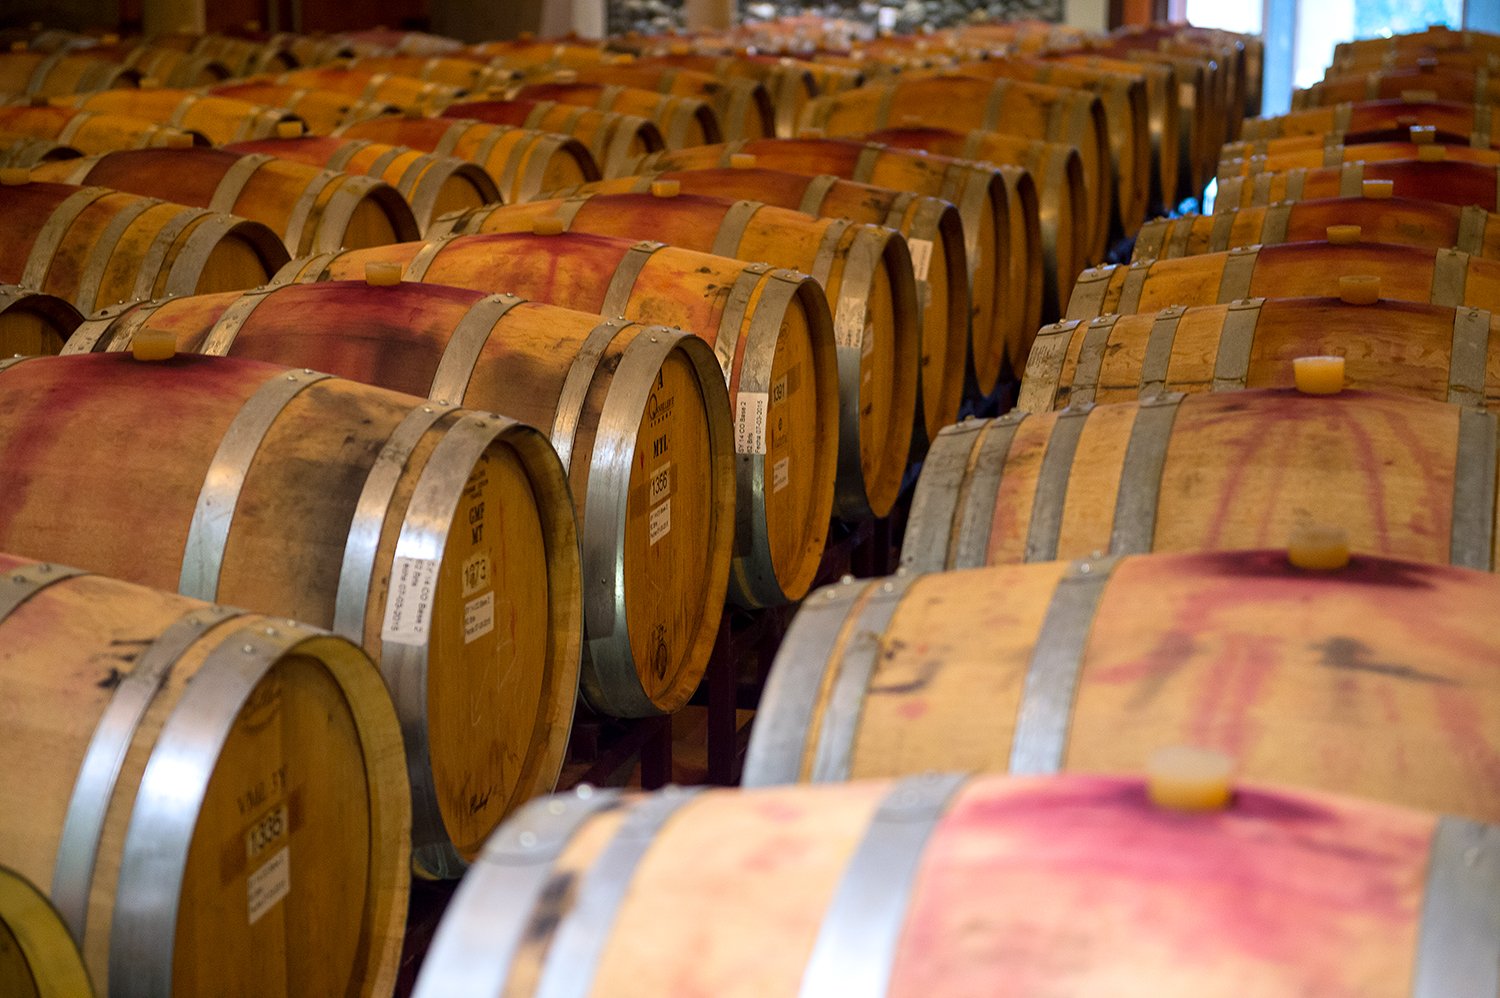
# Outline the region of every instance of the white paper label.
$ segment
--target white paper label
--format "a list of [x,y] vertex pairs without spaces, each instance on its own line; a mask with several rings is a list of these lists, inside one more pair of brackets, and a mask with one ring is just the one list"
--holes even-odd
[[466,602],[464,609],[464,637],[467,644],[492,631],[494,624],[494,595],[492,591]]
[[742,391],[736,395],[736,451],[740,454],[764,454],[766,450],[766,419],[769,400],[769,393]]
[[784,457],[775,462],[773,469],[773,494],[782,490],[789,484],[789,457]]
[[425,641],[430,627],[431,610],[434,596],[437,566],[434,560],[398,556],[394,562],[382,632],[383,641],[405,644],[420,644]]
[[856,348],[861,346],[865,338],[864,310],[861,302],[856,298],[845,296],[840,299],[835,318],[835,338],[837,347]]
[[474,554],[463,563],[462,570],[462,595],[466,598],[490,587],[490,561],[487,552],[481,551]]
[[652,472],[649,482],[649,505],[655,505],[670,494],[670,472],[671,464],[668,462]]
[[909,239],[908,244],[915,279],[920,282],[926,281],[931,259],[933,244],[931,240]]
[[651,510],[649,520],[650,545],[654,545],[671,531],[671,519],[670,498]]
[[247,877],[248,920],[250,924],[254,924],[289,893],[290,881],[289,858],[289,847],[283,847],[262,866]]

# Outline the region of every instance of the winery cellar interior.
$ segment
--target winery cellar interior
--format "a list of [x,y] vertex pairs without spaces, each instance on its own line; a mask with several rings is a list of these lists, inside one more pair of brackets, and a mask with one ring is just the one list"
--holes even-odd
[[1494,997],[1500,990],[1500,164],[1500,16],[1487,4],[1196,0],[525,0],[484,5],[452,0],[68,0],[0,9],[0,746],[0,998],[119,996],[1269,996]]

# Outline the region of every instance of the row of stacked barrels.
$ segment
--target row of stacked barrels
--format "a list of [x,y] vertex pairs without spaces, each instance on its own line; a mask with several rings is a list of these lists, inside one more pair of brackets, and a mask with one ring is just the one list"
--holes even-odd
[[[847,990],[849,974],[888,977],[912,877],[889,877],[891,826],[912,876],[928,832],[979,830],[996,864],[1057,844],[1058,822],[1110,823],[1143,840],[1134,858],[1118,857],[1137,890],[1164,854],[1208,858],[1244,836],[1271,838],[1256,861],[1290,875],[1315,868],[1314,879],[1400,885],[1400,901],[1376,913],[1346,912],[1331,895],[1305,909],[1386,959],[1372,980],[1412,950],[1384,942],[1412,928],[1430,841],[1461,841],[1488,768],[1489,703],[1469,694],[1492,639],[1461,611],[1494,596],[1468,574],[1381,559],[1491,567],[1494,419],[1476,407],[1474,319],[1461,309],[1468,364],[1446,390],[1463,414],[1453,429],[1396,401],[1351,414],[1295,453],[1363,513],[1323,509],[1328,487],[1280,478],[1297,434],[1262,448],[1269,427],[1323,425],[1282,391],[1263,414],[1234,400],[1203,426],[1237,448],[1210,487],[1177,392],[1276,384],[1288,364],[1237,311],[1205,376],[1191,319],[1157,317],[1123,348],[1129,316],[1082,323],[1082,310],[1138,311],[1148,267],[1083,269],[1211,178],[1220,147],[1257,103],[1253,43],[1172,27],[1092,39],[1001,25],[810,52],[805,25],[781,56],[740,36],[466,46],[420,35],[152,39],[148,45],[49,34],[0,59],[1,201],[12,247],[0,315],[0,628],[22,648],[2,677],[18,716],[0,860],[47,894],[0,889],[39,916],[0,933],[0,952],[31,953],[29,926],[61,919],[101,992],[390,992],[413,865],[424,876],[455,877],[476,861],[428,961],[430,993]],[[606,791],[528,802],[556,783],[578,688],[594,710],[631,718],[685,704],[703,674],[725,599],[752,609],[801,601],[813,584],[833,516],[847,522],[887,515],[924,456],[904,559],[909,571],[814,593],[784,648],[756,726],[746,783],[843,779],[964,768],[1061,769],[1076,676],[1090,628],[1117,609],[1134,651],[1099,669],[1120,694],[1070,769],[1134,771],[1165,723],[1176,738],[1230,747],[1250,776],[1455,813],[1454,820],[1246,790],[1228,815],[1202,822],[1136,805],[1137,784],[928,780],[746,795],[676,793],[631,802]],[[1437,695],[1413,709],[1389,767],[1413,766],[1421,799],[1393,795],[1386,770],[1356,782],[1373,748],[1302,735],[1323,771],[1284,765],[1283,726],[1245,715],[1274,673],[1311,661],[1302,645],[1243,650],[1272,615],[1303,611],[1324,633],[1327,704],[1355,694],[1398,716],[1412,683]],[[1358,557],[1310,578],[1264,556],[1144,556],[1147,551],[1261,546],[1310,513],[1349,518]],[[1451,628],[1421,656],[1323,619],[1411,600],[1400,619]],[[993,980],[1001,968],[913,948],[907,986]],[[976,914],[971,870],[927,900],[934,940]],[[1327,436],[1400,441],[1420,475],[1399,478],[1365,449],[1343,464]],[[1060,744],[1046,743],[1046,686],[1073,641]],[[1052,575],[968,577],[913,572],[1007,561],[1045,561]],[[1432,372],[1431,347],[1413,344],[1382,376],[1413,384]],[[1033,957],[1057,941],[993,911],[983,891],[985,933],[1037,939]],[[1489,521],[1482,472],[1449,473],[1451,518],[1435,498],[1446,467],[1470,467],[1489,433]],[[1379,856],[1321,868],[1330,844],[1357,833]],[[1139,389],[1099,380],[1105,360],[1142,356]],[[954,425],[960,413],[1000,404],[1021,372],[1021,411]],[[891,913],[870,937],[868,872],[876,862]],[[1221,267],[1220,293],[1261,277],[1244,253]],[[1223,716],[1146,717],[1164,695]],[[1244,675],[1208,676],[1208,656],[1245,655]],[[999,812],[1050,813],[996,840]],[[1248,536],[1227,496],[1245,488],[1257,518]],[[1059,864],[1114,854],[1082,836]],[[1109,387],[1151,403],[1092,408]],[[1319,832],[1280,828],[1289,813],[1319,816]],[[1432,557],[1433,534],[1451,528],[1455,554]],[[1014,671],[995,672],[995,646],[1013,643]],[[1439,772],[1456,733],[1474,740]],[[725,899],[755,926],[732,932]],[[1054,357],[1053,390],[1031,369]],[[1372,468],[1392,481],[1390,496],[1368,484]],[[1139,728],[1137,748],[1121,748],[1122,727]]]

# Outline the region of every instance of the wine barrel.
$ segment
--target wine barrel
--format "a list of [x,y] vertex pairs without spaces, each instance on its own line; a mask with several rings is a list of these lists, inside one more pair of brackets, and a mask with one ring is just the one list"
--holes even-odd
[[[312,134],[326,135],[343,126],[389,114],[397,110],[393,105],[382,102],[362,101],[341,93],[262,82],[231,81],[211,88],[209,92],[215,95],[281,108],[298,117]],[[282,130],[278,129],[274,134],[280,135]]]
[[291,51],[263,42],[220,34],[190,35],[189,50],[195,54],[209,57],[230,66],[232,77],[243,77],[255,74],[286,71],[299,67],[298,59]]
[[1358,136],[1301,136],[1226,145],[1226,156],[1219,164],[1220,186],[1229,178],[1266,172],[1281,173],[1297,169],[1337,168],[1360,161],[1368,164],[1396,160],[1424,160],[1428,162],[1458,162],[1491,165],[1500,164],[1500,149],[1479,149],[1458,145],[1397,141],[1381,142],[1365,141]]
[[1385,37],[1353,40],[1335,45],[1332,62],[1335,67],[1351,61],[1358,62],[1372,57],[1379,59],[1389,55],[1400,57],[1428,57],[1435,54],[1444,56],[1461,53],[1476,56],[1500,55],[1500,49],[1495,42],[1495,36],[1475,31],[1453,31],[1445,25],[1435,24],[1423,31],[1406,33]]
[[695,793],[676,789],[634,798],[595,790],[538,802],[497,833],[446,911],[413,992],[416,998],[587,992],[629,998],[669,994],[943,995],[1132,993],[1165,995],[1358,994],[1371,998],[1486,993],[1497,975],[1491,899],[1499,887],[1496,828],[1459,817],[1255,784],[1238,785],[1224,808],[1196,814],[1158,805],[1138,778],[1069,775],[1048,780],[926,775],[898,781]]
[[1335,104],[1385,99],[1422,99],[1436,101],[1440,95],[1447,100],[1492,104],[1500,94],[1500,80],[1490,81],[1488,70],[1477,71],[1455,67],[1441,70],[1436,64],[1363,73],[1334,75],[1292,93],[1292,110],[1301,110]]
[[1500,139],[1500,128],[1494,128],[1494,110],[1491,105],[1439,100],[1407,100],[1397,99],[1338,104],[1326,107],[1291,112],[1280,116],[1247,120],[1240,136],[1240,141],[1290,136],[1406,129],[1413,125],[1431,126],[1442,132],[1469,137],[1470,145],[1493,148]]
[[321,35],[307,35],[289,32],[275,32],[264,39],[264,49],[280,53],[293,61],[289,68],[318,66],[344,59],[355,58],[358,54],[349,39],[343,34]]
[[455,39],[420,31],[393,30],[382,27],[343,32],[341,37],[350,47],[355,58],[376,55],[397,55],[429,57],[442,55],[459,56],[464,48],[463,43]]
[[84,313],[127,300],[248,288],[262,283],[289,259],[280,239],[265,225],[230,215],[100,188],[34,182],[0,186],[0,231],[5,249],[0,252],[0,283],[16,284],[66,299]]
[[1354,54],[1338,52],[1325,72],[1325,77],[1331,74],[1346,74],[1408,68],[1419,68],[1430,65],[1443,69],[1463,69],[1475,72],[1482,70],[1494,71],[1500,68],[1500,54],[1480,51],[1468,51],[1460,49],[1438,49],[1423,47],[1404,51],[1390,50],[1380,53],[1370,52]]
[[922,570],[1083,557],[1096,550],[1115,554],[1263,547],[1284,542],[1294,527],[1309,520],[1343,524],[1356,551],[1390,557],[1482,569],[1495,567],[1495,415],[1478,408],[1358,391],[1320,397],[1271,389],[1183,395],[1171,392],[1135,403],[1078,406],[1032,417],[1021,411],[993,420],[966,422],[945,430],[934,445],[918,483],[902,554],[902,566]]
[[729,407],[721,370],[709,347],[693,335],[656,326],[602,321],[596,315],[437,285],[372,286],[360,281],[268,286],[242,295],[193,296],[146,304],[92,321],[69,342],[67,353],[128,350],[137,331],[146,327],[175,335],[179,349],[314,368],[393,390],[502,414],[547,432],[569,475],[584,553],[585,635],[582,689],[596,710],[621,717],[675,711],[693,693],[704,671],[724,599],[733,538],[734,464]]
[[74,331],[83,321],[83,317],[76,308],[65,299],[20,287],[14,284],[0,284],[0,356],[57,354]]
[[378,179],[282,160],[263,153],[238,154],[220,149],[170,148],[123,151],[38,167],[32,172],[38,179],[102,187],[227,213],[262,223],[279,234],[292,255],[405,241],[420,237],[419,226],[401,192]]
[[619,85],[647,91],[702,100],[712,108],[717,118],[723,138],[730,141],[772,137],[776,135],[775,110],[766,87],[756,80],[739,77],[724,77],[685,68],[653,66],[633,62],[576,69],[566,69],[540,81],[602,85]]
[[[1434,249],[1453,248],[1485,258],[1500,258],[1500,215],[1473,204],[1464,207],[1410,198],[1374,199],[1352,196],[1294,202],[1282,201],[1270,206],[1233,209],[1209,215],[1185,215],[1172,219],[1158,219],[1144,225],[1135,243],[1133,260],[1176,258],[1255,244],[1268,245],[1335,238]],[[1356,225],[1358,232],[1350,232],[1347,227]]]
[[788,138],[794,135],[802,109],[819,92],[817,82],[809,66],[794,59],[744,53],[729,55],[712,55],[687,52],[667,52],[636,60],[635,66],[669,67],[694,70],[722,78],[755,80],[763,85],[774,109],[776,137]]
[[1171,64],[1138,62],[1110,58],[1088,52],[1065,51],[1057,53],[1040,53],[1038,58],[1114,73],[1138,76],[1145,84],[1151,155],[1151,170],[1149,204],[1151,213],[1166,211],[1175,206],[1178,196],[1181,152],[1179,92],[1176,69]]
[[360,139],[427,151],[476,163],[489,173],[507,203],[527,200],[542,192],[599,179],[599,170],[587,148],[575,139],[533,130],[492,125],[481,121],[401,117],[370,119],[336,129],[333,136],[346,139]]
[[137,71],[144,80],[155,81],[157,85],[192,88],[215,84],[231,77],[233,73],[230,67],[210,56],[193,54],[169,47],[144,44],[103,47],[90,50],[91,54],[116,61]]
[[645,118],[656,124],[668,149],[678,149],[696,145],[714,144],[722,141],[723,131],[717,115],[708,103],[695,98],[672,96],[620,85],[577,83],[534,83],[510,88],[505,95],[507,100],[550,101]]
[[[362,140],[314,136],[307,136],[240,143],[225,147],[224,151],[242,156],[255,155],[293,161],[326,170],[379,179],[398,192],[410,208],[419,233],[425,236],[438,216],[498,202],[502,199],[493,178],[477,164],[453,157],[439,156],[413,149]],[[347,240],[340,245],[355,245]]]
[[990,162],[1023,168],[1033,179],[1037,192],[1039,237],[1042,262],[1043,302],[1040,314],[1048,318],[1064,309],[1076,273],[1094,260],[1103,260],[1104,247],[1092,241],[1095,223],[1102,238],[1106,204],[1089,201],[1080,160],[1075,147],[989,132],[972,131],[966,134],[937,128],[884,129],[861,137],[862,141],[971,161]]
[[619,176],[629,172],[629,168],[639,157],[666,147],[657,125],[643,117],[596,110],[555,101],[503,100],[452,103],[442,113],[442,117],[464,119],[572,136],[587,147],[604,175]]
[[[690,330],[714,346],[725,375],[734,412],[737,481],[735,599],[753,606],[766,600],[762,593],[806,591],[822,555],[838,472],[842,508],[856,504],[862,454],[840,447],[842,367],[827,303],[818,284],[806,275],[650,243],[573,233],[548,236],[517,234],[460,236],[426,243],[412,243],[292,261],[280,277],[305,281],[359,277],[369,262],[401,265],[403,278],[491,292],[498,290],[583,311]],[[864,497],[874,503],[894,503],[907,450],[903,441],[899,454],[880,470],[897,467],[895,485],[884,479],[866,480]]]
[[[736,143],[655,154],[638,163],[637,172],[675,177],[689,171],[726,168],[783,170],[813,178],[830,176],[883,188],[945,199],[957,206],[964,231],[973,322],[972,362],[979,387],[988,395],[1008,359],[1018,363],[1041,313],[1042,270],[1037,251],[1040,238],[1040,213],[1034,183],[1014,170],[1009,172],[945,157],[935,157],[856,141],[813,137]],[[824,214],[799,203],[799,210]]]
[[[109,354],[25,359],[0,371],[0,549],[77,564],[147,585],[333,628],[372,653],[397,698],[413,784],[415,862],[433,875],[455,875],[508,809],[553,785],[559,771],[577,688],[581,622],[579,553],[565,473],[543,435],[521,424],[323,375],[245,360],[184,355],[154,364]],[[139,447],[143,426],[155,429],[156,446]]]
[[358,71],[344,68],[323,66],[315,68],[300,69],[250,81],[267,82],[294,87],[337,92],[364,102],[390,105],[409,111],[431,115],[463,94],[462,89],[423,81],[395,74]]
[[1349,305],[1336,298],[1255,298],[1237,302],[1062,322],[1040,330],[1022,382],[1017,408],[1037,414],[1074,404],[1123,402],[1151,398],[1164,393],[1294,387],[1293,361],[1300,357],[1342,355],[1348,387],[1500,409],[1500,315],[1476,308],[1457,308],[1389,300],[1370,305]]
[[511,39],[487,41],[469,46],[466,51],[469,56],[491,60],[507,67],[527,71],[569,67],[581,68],[617,58],[618,54],[606,51],[601,41],[590,45],[582,39],[560,40],[537,40],[528,32],[523,32],[521,36]]
[[61,144],[49,139],[9,133],[0,130],[0,168],[13,169],[28,169],[39,164],[79,158],[83,154],[74,147]]
[[1177,82],[1178,135],[1178,199],[1199,197],[1213,175],[1213,167],[1223,142],[1230,137],[1216,120],[1226,112],[1218,103],[1218,65],[1192,56],[1164,51],[1154,45],[1145,47],[1140,42],[1119,38],[1106,43],[1092,42],[1086,50],[1090,55],[1100,55],[1145,65],[1169,67]]
[[932,126],[959,131],[995,131],[1074,146],[1079,150],[1087,190],[1097,197],[1107,197],[1113,186],[1107,130],[1102,105],[1097,97],[1083,92],[1012,80],[986,81],[946,76],[894,83],[883,87],[868,87],[811,102],[804,114],[804,126],[816,127],[830,135],[858,135],[891,127]]
[[12,51],[0,53],[0,94],[51,96],[91,92],[117,88],[135,89],[143,76],[139,71],[116,62],[63,48],[50,54]]
[[953,72],[994,82],[1003,79],[1018,80],[1089,92],[1099,97],[1105,118],[1113,183],[1109,189],[1112,235],[1130,237],[1145,220],[1150,191],[1151,152],[1145,84],[1139,78],[1062,63],[1004,58],[962,63]]
[[[886,227],[821,219],[755,202],[687,195],[661,188],[650,194],[596,194],[488,208],[446,219],[440,234],[529,233],[539,226],[560,225],[562,230],[630,239],[660,238],[672,246],[809,273],[821,286],[834,311],[835,338],[848,374],[840,378],[841,411],[858,417],[845,425],[839,446],[854,448],[863,467],[879,468],[905,440],[918,461],[929,437],[956,419],[963,392],[967,325],[958,314],[953,325],[936,331],[938,346],[925,345],[911,260],[902,237]],[[935,359],[942,365],[935,373],[942,393],[931,413],[917,408],[926,402],[919,368]],[[902,421],[914,428],[902,434],[897,427]]]
[[319,993],[389,994],[399,961],[408,892],[411,804],[397,716],[378,672],[350,641],[298,623],[219,606],[49,564],[0,554],[0,636],[7,651],[0,665],[0,689],[9,705],[5,742],[14,762],[0,776],[0,849],[16,872],[47,889],[101,994],[222,994],[253,980],[287,981]]
[[1500,308],[1500,263],[1449,249],[1435,250],[1370,243],[1340,245],[1324,242],[1304,242],[1261,247],[1254,245],[1228,251],[1160,261],[1142,260],[1128,266],[1112,265],[1089,270],[1080,275],[1066,318],[1088,320],[1107,313],[1132,314],[1180,305],[1187,306],[1232,302],[1251,297],[1338,296],[1344,276],[1376,277],[1379,297],[1438,305]]
[[48,900],[33,884],[11,869],[0,865],[0,992],[19,998],[93,998],[95,993],[80,953],[62,918]]
[[482,91],[508,83],[516,75],[512,71],[489,65],[485,62],[465,57],[402,55],[371,56],[356,57],[342,64],[344,68],[366,73],[396,75],[466,91]]
[[167,145],[179,140],[206,146],[208,139],[196,133],[185,132],[144,119],[124,115],[102,114],[51,105],[43,106],[0,106],[0,132],[54,140],[87,155],[125,149]]
[[[852,582],[816,593],[794,623],[772,667],[746,759],[745,786],[905,776],[934,771],[1037,773],[1141,771],[1161,745],[1192,744],[1232,755],[1240,776],[1492,821],[1500,819],[1500,799],[1488,791],[1486,768],[1500,729],[1500,677],[1493,668],[1500,642],[1481,607],[1500,605],[1500,579],[1489,573],[1357,555],[1344,567],[1323,571],[1296,568],[1285,549],[1096,558]],[[935,627],[938,617],[968,621],[966,628]],[[1076,630],[1056,625],[1072,609]],[[1047,669],[1058,660],[1068,663],[1065,674]]]
[[1215,211],[1287,201],[1299,201],[1307,199],[1360,196],[1366,180],[1391,181],[1390,193],[1397,196],[1460,206],[1476,204],[1488,211],[1500,210],[1500,165],[1457,161],[1394,160],[1374,162],[1354,161],[1335,167],[1279,172],[1266,172],[1227,178],[1220,182]]
[[59,99],[67,106],[86,111],[143,118],[180,130],[199,133],[216,145],[276,135],[281,124],[301,121],[294,114],[278,107],[268,107],[232,98],[179,89],[159,89],[107,91]]

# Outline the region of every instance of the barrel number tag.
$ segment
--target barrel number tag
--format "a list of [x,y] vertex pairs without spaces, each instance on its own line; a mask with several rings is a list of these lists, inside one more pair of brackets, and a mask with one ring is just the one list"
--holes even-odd
[[382,630],[382,641],[417,646],[425,642],[430,629],[432,608],[437,572],[437,561],[430,559],[397,556],[394,561],[390,588]]
[[741,391],[736,394],[736,451],[740,454],[766,454],[766,424],[770,393],[766,392]]
[[920,239],[910,239],[908,243],[915,281],[923,282],[927,280],[933,247],[933,241]]
[[264,864],[247,877],[247,899],[249,924],[254,924],[290,893],[289,846],[283,846]]
[[790,480],[789,469],[790,457],[783,457],[776,461],[773,467],[773,494],[779,492],[788,486]]
[[861,349],[866,338],[866,318],[863,303],[858,297],[844,296],[840,300],[835,316],[835,335],[836,345],[841,348]]

